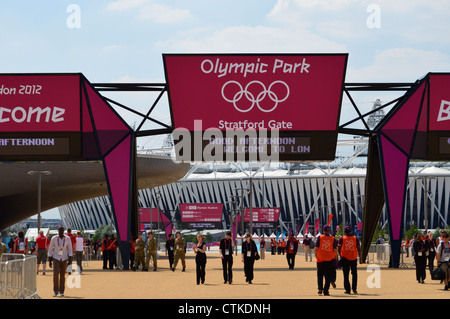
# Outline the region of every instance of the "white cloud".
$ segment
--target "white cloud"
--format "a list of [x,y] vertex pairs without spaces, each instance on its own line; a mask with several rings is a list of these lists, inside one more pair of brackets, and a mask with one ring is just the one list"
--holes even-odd
[[364,67],[358,69],[349,67],[347,71],[346,82],[412,82],[425,75],[429,72],[450,72],[450,55],[442,53],[438,51],[430,51],[411,48],[393,48],[377,52],[374,59],[373,63]]
[[156,45],[162,50],[171,50],[185,52],[203,52],[207,53],[212,52],[228,53],[235,52],[240,53],[244,52],[265,53],[286,53],[337,52],[341,53],[347,51],[345,45],[340,44],[303,30],[296,30],[285,28],[278,28],[262,26],[250,27],[252,26],[236,26],[220,30],[205,36],[200,29],[198,33],[202,33],[202,37],[196,37],[194,33],[189,33],[189,38],[186,34],[181,34],[180,39],[160,42]]
[[164,4],[160,4],[153,0],[118,0],[108,4],[107,9],[113,11],[136,10],[138,11],[138,18],[145,20],[150,20],[157,23],[166,24],[185,22],[193,19],[191,12],[187,9],[173,8],[169,6]]

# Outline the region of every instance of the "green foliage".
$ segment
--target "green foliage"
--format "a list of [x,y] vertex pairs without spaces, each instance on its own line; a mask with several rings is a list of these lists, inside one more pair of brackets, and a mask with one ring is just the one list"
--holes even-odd
[[381,235],[384,240],[387,241],[389,237],[388,236],[388,232],[387,230],[383,228],[378,224],[375,231],[374,235],[372,239],[372,242],[375,243],[379,237]]
[[95,231],[94,236],[93,234],[92,240],[95,241],[99,239],[103,239],[105,234],[111,234],[111,225],[103,226],[105,225],[100,225]]

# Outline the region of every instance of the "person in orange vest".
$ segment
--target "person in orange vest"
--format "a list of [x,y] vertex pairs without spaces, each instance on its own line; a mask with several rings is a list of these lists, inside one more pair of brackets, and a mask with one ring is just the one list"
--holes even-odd
[[271,255],[275,255],[276,253],[276,241],[275,239],[271,239],[271,244],[270,242],[271,248]]
[[[354,294],[357,294],[357,257],[359,257],[359,263],[362,264],[361,252],[360,245],[358,238],[351,233],[351,227],[347,226],[344,229],[344,235],[339,239],[338,248],[338,253],[340,257],[340,260],[342,267],[344,279],[344,288],[346,294],[350,294],[350,288],[351,288]],[[352,281],[351,286],[350,286],[349,275],[351,269]]]
[[284,255],[285,254],[286,246],[286,240],[284,239],[281,240],[281,245],[280,249],[282,254]]
[[298,247],[298,242],[296,238],[294,236],[292,232],[289,234],[289,238],[285,246],[286,256],[288,264],[290,270],[294,270],[295,261],[295,257],[297,253]]
[[116,253],[118,246],[118,242],[117,238],[115,238],[114,234],[111,234],[111,239],[110,237],[109,245],[107,249],[109,250],[109,268],[110,270],[114,270],[117,266]]
[[[337,243],[334,238],[331,234],[329,225],[324,225],[323,230],[323,234],[317,238],[315,250],[315,256],[317,260],[317,269],[318,291],[319,294],[324,294],[325,296],[329,296],[329,289],[331,282],[331,276],[334,269],[333,261],[336,257],[337,251]],[[323,283],[325,278],[325,284]]]
[[109,258],[109,252],[108,248],[110,244],[109,237],[109,235],[108,234],[104,234],[104,238],[102,241],[101,249],[103,262],[103,268],[104,270],[108,269],[107,265]]

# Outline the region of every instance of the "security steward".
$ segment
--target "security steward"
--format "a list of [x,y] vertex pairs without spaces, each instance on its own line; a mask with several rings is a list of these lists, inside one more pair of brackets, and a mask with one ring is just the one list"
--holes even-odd
[[150,261],[151,258],[153,262],[153,271],[157,271],[157,242],[155,238],[153,236],[152,232],[149,232],[148,235],[147,244],[147,248],[146,252],[147,254],[145,262],[145,266],[146,270],[148,270]]
[[[337,242],[331,234],[330,227],[329,225],[324,225],[323,230],[323,234],[317,239],[316,243],[315,252],[315,256],[317,260],[317,269],[318,291],[319,294],[324,294],[325,296],[329,296],[329,289],[331,282],[331,276],[334,269],[333,261],[336,257],[337,251]],[[324,278],[325,280],[325,285],[324,282]]]
[[105,233],[104,238],[102,241],[101,249],[103,262],[103,268],[104,270],[108,269],[108,265],[109,257],[109,250],[108,248],[110,245],[109,235]]
[[[345,293],[350,295],[350,287],[355,295],[357,293],[357,258],[359,255],[359,263],[362,264],[361,252],[360,245],[358,238],[352,234],[350,225],[344,228],[344,235],[339,239],[338,246],[338,254],[339,254],[343,272]],[[350,286],[349,276],[350,270],[352,277],[352,283]]]

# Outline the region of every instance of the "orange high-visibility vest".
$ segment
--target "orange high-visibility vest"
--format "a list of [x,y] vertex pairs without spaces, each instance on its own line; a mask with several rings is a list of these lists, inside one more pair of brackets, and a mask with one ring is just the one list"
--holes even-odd
[[330,261],[334,259],[335,259],[336,255],[333,246],[334,248],[334,243],[335,239],[334,236],[331,236],[321,235],[317,254],[317,259],[321,260],[322,261]]
[[358,254],[357,247],[356,236],[348,236],[344,235],[343,238],[341,249],[341,256],[347,259],[352,261],[357,259]]

